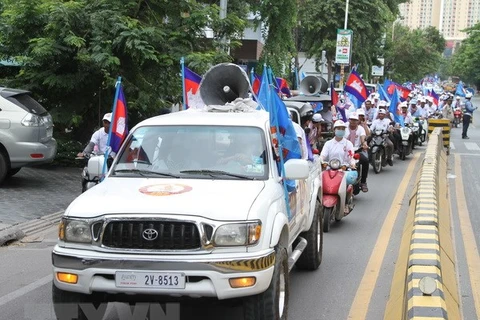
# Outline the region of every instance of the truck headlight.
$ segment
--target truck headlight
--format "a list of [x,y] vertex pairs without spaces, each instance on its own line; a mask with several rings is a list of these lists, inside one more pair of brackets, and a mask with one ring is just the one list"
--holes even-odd
[[87,221],[63,219],[60,224],[59,229],[59,239],[64,241],[71,242],[75,242],[88,243],[92,242],[92,237],[89,225]]
[[261,233],[261,226],[260,222],[252,222],[248,223],[244,223],[228,224],[220,226],[215,232],[214,241],[215,246],[238,246],[253,245],[257,243],[260,237]]

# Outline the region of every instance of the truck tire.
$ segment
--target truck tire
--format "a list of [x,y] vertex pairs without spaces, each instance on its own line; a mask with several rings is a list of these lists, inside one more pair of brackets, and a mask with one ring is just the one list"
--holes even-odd
[[321,214],[322,207],[321,203],[317,200],[313,219],[311,227],[308,231],[301,234],[300,236],[307,240],[307,245],[304,251],[295,265],[300,269],[305,270],[316,270],[320,265],[322,261],[323,245],[323,228]]
[[270,285],[266,291],[257,295],[245,298],[243,302],[244,304],[244,320],[286,320],[288,312],[289,288],[289,282],[288,259],[286,249],[279,245],[275,248],[276,252],[274,270],[273,276]]
[[[52,300],[56,318],[57,320],[66,319],[71,319],[72,317],[79,320],[102,320],[106,312],[107,307],[107,303],[102,301],[101,297],[95,294],[89,295],[66,291],[57,288],[53,282],[52,285]],[[87,316],[82,310],[87,306],[91,309],[93,306],[96,310],[94,313],[95,316],[91,315]],[[89,306],[88,304],[93,304]]]
[[0,184],[3,182],[6,177],[8,172],[7,167],[7,160],[5,155],[0,151]]

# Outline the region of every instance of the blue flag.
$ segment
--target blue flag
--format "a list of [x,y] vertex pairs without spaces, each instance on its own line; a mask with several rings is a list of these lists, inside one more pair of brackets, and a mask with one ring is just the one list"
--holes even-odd
[[390,102],[389,111],[391,113],[394,115],[394,120],[397,124],[398,123],[403,127],[405,126],[403,116],[400,115],[398,110],[398,106],[400,102],[399,94],[397,89],[395,89]]
[[457,85],[455,95],[463,97],[465,97],[465,91],[463,87],[463,83],[461,82],[458,84]]
[[377,90],[380,96],[380,99],[385,101],[390,102],[390,98],[386,92],[384,88],[384,87],[379,84],[377,86]]

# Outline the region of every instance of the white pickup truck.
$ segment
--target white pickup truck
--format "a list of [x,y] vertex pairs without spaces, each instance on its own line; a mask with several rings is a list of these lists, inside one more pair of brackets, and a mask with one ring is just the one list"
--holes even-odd
[[[217,112],[202,110],[189,110],[152,118],[139,123],[128,136],[104,181],[76,198],[67,209],[59,227],[59,240],[52,253],[54,278],[53,285],[53,300],[57,317],[61,317],[66,304],[91,303],[97,306],[102,302],[121,301],[131,302],[137,298],[160,301],[164,297],[187,297],[191,298],[212,297],[220,299],[243,298],[245,319],[286,319],[288,310],[289,272],[295,265],[301,269],[316,270],[321,263],[323,241],[321,206],[320,160],[309,161],[296,159],[285,162],[285,178],[296,181],[296,189],[289,194],[290,210],[287,210],[284,188],[278,170],[270,132],[269,114],[265,111]],[[80,307],[79,317],[88,318]],[[97,315],[105,311],[98,309]]]

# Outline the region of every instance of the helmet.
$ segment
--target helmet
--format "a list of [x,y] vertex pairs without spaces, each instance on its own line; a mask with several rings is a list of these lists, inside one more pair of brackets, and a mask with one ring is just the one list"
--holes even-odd
[[378,112],[378,114],[384,114],[385,115],[386,114],[386,110],[382,109],[379,109]]
[[356,112],[352,112],[354,113],[350,113],[349,118],[351,120],[359,120],[358,115]]
[[322,117],[319,113],[317,113],[313,115],[312,120],[314,122],[318,122],[316,123],[323,121],[324,119]]
[[112,113],[106,113],[103,118],[102,121],[107,121],[111,123],[112,117]]
[[473,96],[471,92],[467,92],[465,96],[465,98],[469,99],[473,97],[471,96]]
[[346,123],[345,125],[344,121],[340,120],[337,120],[334,125],[334,129],[338,127],[346,127]]
[[360,108],[360,109],[357,110],[357,115],[360,116],[365,116],[365,111],[364,110]]

